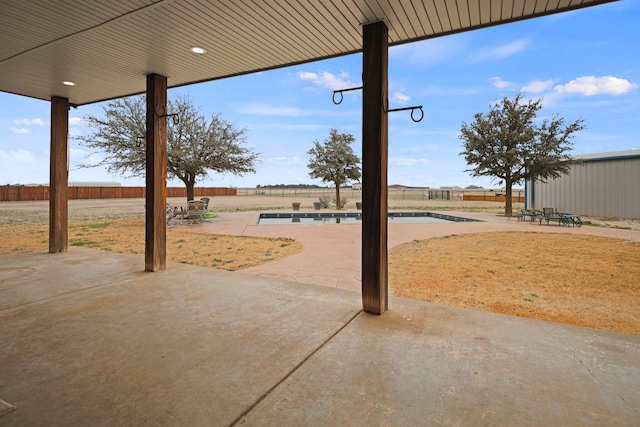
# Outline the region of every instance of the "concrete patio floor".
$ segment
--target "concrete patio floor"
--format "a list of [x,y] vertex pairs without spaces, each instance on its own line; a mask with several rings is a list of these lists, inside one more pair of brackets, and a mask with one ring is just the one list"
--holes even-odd
[[306,284],[269,277],[235,273],[171,263],[165,271],[145,274],[143,258],[75,247],[65,254],[27,253],[0,257],[0,324],[3,330],[0,351],[0,400],[0,426],[117,425],[222,426],[230,425],[317,426],[542,425],[638,425],[640,418],[640,337],[394,298],[390,299],[390,311],[380,316],[362,313],[359,293],[336,288]]

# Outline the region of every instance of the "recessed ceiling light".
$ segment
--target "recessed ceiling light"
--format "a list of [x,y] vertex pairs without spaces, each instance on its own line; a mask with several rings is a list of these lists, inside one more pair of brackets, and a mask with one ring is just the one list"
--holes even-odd
[[63,81],[62,83],[67,86],[74,86],[77,84],[71,81]]
[[191,50],[194,53],[198,54],[202,54],[206,53],[206,50],[204,48],[195,46],[197,47],[192,47]]

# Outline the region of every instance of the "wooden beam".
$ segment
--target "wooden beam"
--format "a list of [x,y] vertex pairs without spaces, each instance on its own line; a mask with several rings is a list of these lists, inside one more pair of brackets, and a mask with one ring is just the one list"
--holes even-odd
[[388,30],[384,22],[377,22],[363,26],[363,155],[362,232],[362,295],[364,311],[377,314],[383,314],[388,309],[388,270],[387,247],[387,189],[388,143],[387,97],[388,81]]
[[69,102],[68,98],[53,96],[51,102],[50,159],[49,212],[49,253],[59,253],[68,251],[68,120]]
[[167,78],[156,74],[149,74],[147,78],[147,87],[146,100],[147,104],[146,123],[146,196],[145,241],[145,271],[151,272],[166,269],[166,161],[167,157],[166,138],[166,120],[167,88]]

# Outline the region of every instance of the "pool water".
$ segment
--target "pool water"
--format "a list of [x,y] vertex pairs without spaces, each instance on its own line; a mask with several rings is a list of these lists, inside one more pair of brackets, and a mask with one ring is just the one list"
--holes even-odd
[[[347,213],[262,213],[259,217],[258,224],[263,225],[306,224],[360,224],[362,221],[361,213],[356,213],[351,212]],[[457,222],[475,222],[476,220],[460,217],[429,212],[393,212],[388,214],[388,223],[428,223]]]

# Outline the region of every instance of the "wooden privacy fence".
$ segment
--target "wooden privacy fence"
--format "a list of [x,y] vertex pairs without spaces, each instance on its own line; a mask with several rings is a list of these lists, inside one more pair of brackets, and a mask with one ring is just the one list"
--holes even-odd
[[[462,199],[465,201],[486,201],[503,202],[507,201],[505,196],[491,195],[469,195],[465,194]],[[524,203],[524,196],[512,195],[512,202]]]
[[[145,198],[145,187],[94,186],[71,186],[68,188],[69,194],[69,199],[110,199],[133,198]],[[28,201],[49,200],[49,186],[36,186],[6,185],[0,187],[0,201]],[[204,187],[196,187],[194,190],[194,197],[210,197],[230,195],[236,195],[236,188]],[[167,197],[186,197],[186,187],[167,187]]]

